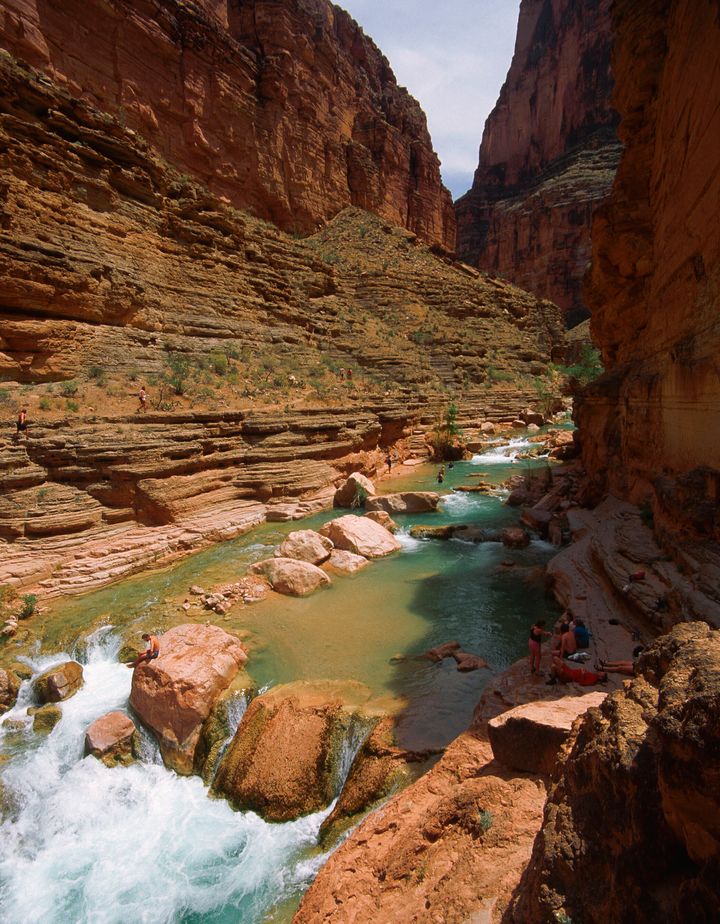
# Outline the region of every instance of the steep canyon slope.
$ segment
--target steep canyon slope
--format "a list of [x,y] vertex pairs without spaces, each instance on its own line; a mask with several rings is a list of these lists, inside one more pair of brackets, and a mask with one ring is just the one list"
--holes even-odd
[[522,0],[514,56],[497,104],[486,123],[480,150],[480,161],[471,190],[455,204],[458,221],[458,254],[473,265],[497,273],[561,306],[572,322],[583,317],[582,282],[590,257],[590,230],[592,211],[609,191],[621,150],[615,134],[617,116],[610,103],[612,84],[610,57],[612,42],[609,0]]
[[326,0],[140,0],[6,0],[0,15],[0,48],[41,69],[75,96],[115,116],[140,134],[175,167],[203,182],[211,192],[289,231],[308,232],[349,204],[375,211],[394,224],[408,227],[428,242],[454,249],[455,221],[450,196],[441,183],[439,168],[420,105],[396,82],[388,61],[347,13]]
[[[317,501],[350,468],[373,469],[384,448],[410,436],[416,424],[453,395],[480,413],[503,405],[511,420],[535,396],[534,379],[562,349],[563,331],[555,306],[432,253],[413,233],[360,209],[345,209],[315,236],[300,241],[230,205],[175,168],[134,130],[2,51],[0,55],[0,157],[3,169],[0,244],[0,396],[9,425],[15,406],[26,403],[31,423],[27,437],[15,443],[8,427],[0,444],[2,561],[0,583],[50,582],[56,590],[86,589],[207,541],[233,535],[266,516],[265,503],[303,497]],[[141,418],[135,413],[140,382],[151,389],[151,411]],[[514,376],[515,388],[494,398],[493,375]],[[353,380],[338,379],[339,368],[354,369]]]

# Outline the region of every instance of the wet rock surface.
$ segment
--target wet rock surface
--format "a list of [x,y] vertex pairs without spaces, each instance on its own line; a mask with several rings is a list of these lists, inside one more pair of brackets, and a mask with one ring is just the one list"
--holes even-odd
[[69,698],[81,688],[83,680],[83,670],[80,664],[73,661],[69,661],[48,670],[35,679],[33,686],[34,694],[39,703],[55,703]]
[[137,729],[132,721],[124,712],[114,711],[103,716],[94,721],[87,729],[85,739],[85,753],[94,756],[109,767],[119,765],[126,766],[134,761],[138,745]]
[[301,681],[277,687],[253,699],[219,768],[213,787],[215,792],[225,795],[235,807],[254,810],[269,821],[286,821],[317,811],[330,803],[340,788],[339,770],[344,743],[352,725],[362,720],[362,707],[370,699],[370,691],[360,683],[336,681]]

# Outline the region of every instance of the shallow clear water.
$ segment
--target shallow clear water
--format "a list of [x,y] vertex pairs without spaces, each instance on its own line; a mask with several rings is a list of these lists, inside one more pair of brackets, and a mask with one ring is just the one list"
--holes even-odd
[[[0,830],[0,919],[4,921],[91,922],[262,922],[273,907],[290,906],[323,862],[314,846],[324,812],[287,825],[268,825],[252,813],[233,813],[224,801],[209,799],[200,779],[180,778],[156,763],[156,752],[148,745],[147,762],[110,770],[91,758],[82,758],[84,731],[95,718],[127,703],[131,673],[116,661],[117,631],[160,627],[169,611],[177,621],[177,604],[194,582],[210,588],[240,577],[250,563],[268,556],[287,531],[317,526],[337,513],[329,512],[299,523],[265,526],[246,537],[215,547],[162,572],[139,577],[58,606],[49,621],[45,650],[73,638],[105,619],[119,629],[97,631],[86,651],[85,687],[63,706],[63,719],[46,740],[24,731],[0,731],[0,749],[15,756],[0,772],[5,789],[16,803],[16,814]],[[490,671],[460,674],[451,660],[436,665],[417,656],[431,646],[453,639],[500,670],[526,653],[527,627],[540,616],[555,613],[554,603],[545,598],[542,567],[553,552],[545,543],[533,542],[527,550],[509,551],[501,545],[412,539],[406,532],[413,523],[441,524],[451,522],[501,526],[516,521],[517,513],[502,506],[502,497],[450,492],[453,485],[473,483],[472,475],[496,483],[525,468],[508,457],[522,446],[491,451],[448,470],[444,485],[436,485],[436,467],[424,466],[380,486],[381,490],[422,489],[448,491],[440,513],[400,517],[402,553],[374,562],[354,577],[333,576],[333,586],[304,599],[278,597],[234,609],[221,626],[251,634],[250,672],[259,686],[304,678],[353,678],[368,684],[377,695],[392,699],[400,712],[400,739],[407,747],[435,747],[447,743],[466,727]],[[41,656],[32,665],[39,670],[64,657]],[[24,716],[28,695],[24,692],[10,719]]]

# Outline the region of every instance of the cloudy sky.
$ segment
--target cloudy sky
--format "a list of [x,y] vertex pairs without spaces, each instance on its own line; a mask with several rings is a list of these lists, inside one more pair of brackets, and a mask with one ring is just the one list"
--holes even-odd
[[442,162],[443,179],[455,199],[469,189],[478,160],[478,153],[484,122],[494,105],[510,64],[513,50],[520,0],[344,0],[334,0],[353,16],[389,59],[399,84],[406,86],[419,101],[426,113],[434,146]]

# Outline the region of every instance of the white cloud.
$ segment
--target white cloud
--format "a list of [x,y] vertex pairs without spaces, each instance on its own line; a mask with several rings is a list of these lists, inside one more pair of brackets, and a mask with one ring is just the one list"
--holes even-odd
[[418,99],[426,114],[434,146],[442,162],[444,179],[456,198],[470,187],[476,166],[484,122],[494,105],[510,64],[515,38],[519,0],[447,0],[443,3],[431,3],[426,0],[346,0],[339,4],[349,11],[388,58],[398,80]]

